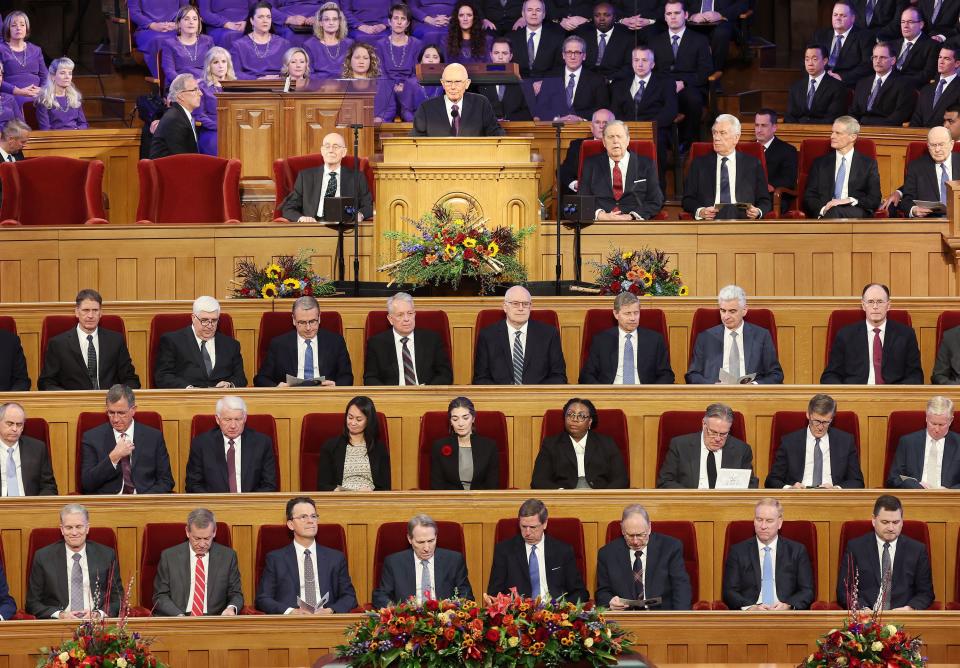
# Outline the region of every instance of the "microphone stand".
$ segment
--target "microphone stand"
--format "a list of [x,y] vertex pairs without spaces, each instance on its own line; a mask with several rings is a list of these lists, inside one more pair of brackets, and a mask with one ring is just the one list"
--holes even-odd
[[561,237],[561,221],[562,215],[560,201],[561,203],[561,132],[564,125],[563,121],[556,121],[552,123],[555,130],[556,148],[555,198],[556,202],[556,243],[555,294],[561,296],[562,260]]
[[[353,297],[360,297],[360,291],[359,272],[360,268],[359,251],[359,231],[361,212],[361,204],[359,199],[360,187],[360,178],[366,178],[360,168],[358,155],[359,147],[359,132],[365,126],[361,123],[357,124],[351,124],[347,127],[353,128],[353,149],[354,167],[356,174],[354,193],[355,212],[354,213],[354,248],[353,269],[354,273],[353,284]],[[341,264],[341,281],[343,278],[343,268]]]

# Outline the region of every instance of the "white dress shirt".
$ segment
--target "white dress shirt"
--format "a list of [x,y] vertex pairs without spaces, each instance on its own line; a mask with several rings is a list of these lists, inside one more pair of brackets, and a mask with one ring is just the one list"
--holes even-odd
[[[395,329],[391,329],[395,344],[395,351],[399,373],[399,385],[402,386],[408,385],[405,381],[404,372],[403,356],[402,352],[403,348],[403,344],[400,339],[405,337],[397,333]],[[408,337],[407,345],[413,365],[415,376],[416,374],[416,361],[414,345],[414,340],[415,330],[406,336]]]
[[[297,376],[302,379],[305,377],[305,365],[306,339],[297,334],[297,357],[298,361]],[[313,365],[312,363],[313,378],[317,378],[319,374],[318,362],[319,354],[316,337],[310,339],[313,356]]]
[[25,495],[23,484],[22,467],[20,455],[21,451],[19,445],[19,441],[12,446],[0,441],[0,496],[9,496],[7,482],[9,454],[12,450],[13,456],[14,466],[18,483],[18,488],[21,496]]
[[[763,571],[764,555],[764,548],[769,546],[771,559],[772,573],[771,579],[774,583],[773,591],[774,599],[774,604],[779,602],[776,589],[776,563],[778,540],[776,536],[769,545],[765,545],[758,539],[756,540],[759,557],[759,561],[761,568],[761,588],[757,600],[754,605],[758,605],[762,603],[762,584],[764,575]],[[744,606],[744,610],[751,606]]]
[[733,340],[732,333],[736,331],[739,356],[739,360],[740,376],[747,373],[745,362],[745,347],[743,333],[744,325],[742,320],[740,324],[734,331],[724,327],[723,336],[723,363],[722,368],[730,373],[729,361]]
[[522,326],[518,329],[516,328],[507,321],[507,347],[512,357],[513,347],[515,343],[516,336],[516,332],[521,331],[520,340],[522,348],[524,352],[524,357],[526,360],[527,348],[527,339],[528,325],[529,321],[524,322]]
[[[627,332],[618,326],[618,338],[617,369],[613,384],[618,385],[623,385],[623,358]],[[640,380],[637,371],[637,363],[636,363],[638,351],[636,330],[630,332],[634,355],[634,384],[640,384]]]
[[[804,470],[802,484],[805,487],[811,487],[813,481],[814,449],[816,445],[816,439],[813,435],[808,427],[806,431],[806,438],[804,464]],[[829,433],[827,432],[820,440],[820,450],[822,454],[822,484],[833,484],[830,458]]]
[[341,173],[341,165],[338,164],[336,168],[331,171],[325,163],[323,169],[323,175],[321,184],[320,197],[317,211],[315,216],[318,220],[322,219],[324,211],[324,197],[330,178],[331,173],[336,174],[336,190],[334,194],[335,197],[341,197],[341,191],[342,182]]
[[570,439],[572,443],[577,463],[577,478],[585,478],[585,449],[587,440],[589,433],[589,429],[580,441],[574,440],[571,435]]
[[[78,325],[76,329],[81,352],[82,359],[86,367],[86,363],[89,343],[87,339],[88,334]],[[99,328],[90,333],[93,337],[93,343],[96,354],[97,364],[97,380],[99,381],[100,352],[99,343]]]
[[[123,433],[131,443],[133,443],[134,421],[131,421],[129,427]],[[115,441],[119,441],[121,433],[114,429],[112,429]],[[121,482],[121,487],[117,495],[122,495],[123,493],[124,484]],[[114,469],[118,468],[120,463],[118,459],[118,463],[113,464]],[[131,453],[131,464],[132,466],[133,457]],[[131,471],[131,477],[132,475],[132,469]],[[136,493],[135,489],[134,493]]]
[[[545,533],[539,543],[535,544],[537,551],[538,566],[540,583],[540,595],[544,600],[549,598],[548,584],[547,579],[545,551]],[[524,542],[528,565],[530,558],[532,545]]]
[[[211,361],[211,368],[215,368],[216,363],[215,336],[206,341],[206,349]],[[204,340],[198,337],[194,333],[195,340],[199,350],[200,349]]]
[[874,327],[879,327],[880,331],[879,335],[881,343],[881,348],[885,340],[885,331],[887,319],[882,324],[875,326],[867,322],[866,325],[868,369],[868,375],[867,384],[875,386],[876,382],[873,360],[873,340],[875,335],[873,331]]
[[[304,566],[304,556],[305,550],[309,549],[311,553],[311,559],[314,571],[315,600],[319,603],[325,592],[320,592],[317,573],[316,569],[317,565],[317,555],[316,542],[314,541],[309,545],[305,546],[294,539],[293,544],[295,550],[298,569],[299,586],[298,595],[301,600],[307,601],[306,580]],[[292,607],[285,609],[284,614],[289,614],[295,609]]]
[[[422,576],[422,560],[411,550],[414,561],[414,570],[416,583],[416,596],[418,602],[423,603],[424,599]],[[437,584],[435,574],[435,570],[436,552],[428,559],[428,569],[430,577],[430,598],[437,599],[436,590]]]
[[[13,154],[7,153],[4,149],[0,148],[0,162],[8,162],[10,157],[13,157]],[[17,161],[16,160],[15,156],[13,161]]]
[[[66,557],[66,580],[68,591],[68,597],[70,592],[72,571],[74,563],[73,554],[80,554],[81,558],[79,562],[83,578],[83,595],[82,610],[93,611],[93,604],[88,564],[85,546],[77,553],[68,546],[64,545]],[[68,598],[68,603],[64,609],[57,611],[52,614],[52,618],[58,618],[61,612],[68,612],[72,609]]]
[[189,564],[190,580],[190,584],[184,609],[189,612],[192,611],[194,597],[196,585],[196,569],[198,558],[203,564],[203,570],[205,577],[203,592],[203,606],[202,613],[206,614],[208,611],[208,603],[207,596],[209,577],[209,567],[210,563],[209,552],[200,557],[192,550],[190,550]]
[[[942,488],[942,472],[945,438],[934,441],[927,432],[925,439],[925,443],[923,459],[923,473],[921,478],[921,482],[925,483],[931,488]],[[931,479],[931,472],[927,464],[931,451],[936,445],[936,449],[937,471],[939,474],[935,480]]]
[[[238,493],[242,492],[241,485],[241,469],[241,435],[238,435],[236,438],[232,439],[234,441],[235,455],[235,463],[234,470],[231,474],[235,476],[236,484],[236,488]],[[224,455],[226,459],[229,448],[229,442],[230,440],[224,433],[223,440]],[[231,471],[228,471],[228,475],[230,475]]]

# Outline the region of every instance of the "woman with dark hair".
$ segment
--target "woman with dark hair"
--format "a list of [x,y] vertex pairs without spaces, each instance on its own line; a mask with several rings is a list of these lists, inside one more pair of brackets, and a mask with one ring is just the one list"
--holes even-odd
[[[422,86],[415,76],[411,76],[404,84],[402,91],[398,95],[398,101],[400,109],[400,116],[404,122],[412,122],[417,108],[425,99],[435,97],[443,94],[443,88],[439,85]],[[445,58],[439,46],[435,44],[426,44],[418,55],[416,62],[430,64],[446,63]]]
[[449,435],[433,442],[431,454],[431,490],[458,490],[499,489],[499,457],[496,443],[492,440],[474,433],[476,414],[473,402],[465,397],[456,397],[448,406]]
[[490,38],[485,37],[481,18],[475,4],[470,0],[458,0],[450,17],[445,45],[446,58],[448,62],[471,63],[480,63],[489,61],[489,54]]
[[375,406],[370,398],[363,396],[356,396],[348,403],[344,415],[344,425],[342,434],[329,440],[322,445],[318,466],[318,491],[382,491],[391,489],[391,474],[389,453],[380,436]]
[[233,41],[229,47],[237,77],[245,80],[264,79],[278,79],[284,53],[292,46],[286,39],[273,34],[273,24],[272,5],[267,2],[257,2],[250,10],[248,25],[249,32],[242,38]]
[[28,17],[23,11],[13,11],[5,17],[3,23],[3,41],[0,45],[0,58],[4,71],[4,80],[0,88],[0,92],[14,94],[20,104],[37,96],[47,79],[48,71],[40,47],[26,40],[30,35],[30,22]]
[[209,36],[201,33],[203,26],[198,9],[190,4],[179,8],[175,21],[176,25],[176,37],[167,39],[159,44],[161,55],[161,67],[164,79],[167,83],[172,82],[177,75],[186,72],[194,75],[198,79],[202,79],[206,54],[214,44],[213,39]]
[[629,487],[629,478],[622,455],[613,440],[606,436],[592,431],[599,423],[596,409],[590,400],[572,397],[563,408],[564,432],[544,439],[536,460],[532,477],[531,487],[535,489],[584,489],[588,488],[621,489]]

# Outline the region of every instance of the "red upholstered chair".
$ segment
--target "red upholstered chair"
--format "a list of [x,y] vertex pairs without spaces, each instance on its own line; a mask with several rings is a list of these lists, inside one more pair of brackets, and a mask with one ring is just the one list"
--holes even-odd
[[[665,458],[671,439],[677,436],[702,431],[702,420],[704,415],[703,411],[665,411],[661,414],[658,426],[658,441],[656,470],[658,475]],[[745,429],[745,421],[742,413],[734,410],[734,420],[729,433],[742,441],[746,442]]]
[[18,332],[15,319],[11,316],[0,316],[0,330],[4,330],[9,332],[13,334],[18,334]]
[[[784,436],[792,432],[804,429],[808,426],[808,422],[805,411],[776,411],[773,417],[771,427],[771,437],[769,453],[769,464],[772,468],[776,452]],[[858,453],[860,452],[860,433],[858,417],[856,411],[837,411],[831,426],[853,435],[854,443]]]
[[140,196],[137,213],[137,222],[142,223],[172,224],[239,223],[242,216],[239,187],[241,164],[239,160],[221,158],[200,154],[179,154],[152,160],[139,160],[138,167],[140,186]]
[[[275,462],[275,473],[278,491],[281,487],[280,462],[277,438],[276,420],[272,414],[248,414],[246,420],[246,427],[266,435],[271,440]],[[198,434],[217,428],[216,415],[201,414],[203,415],[194,415],[191,421],[191,442]]]
[[[74,492],[82,495],[82,436],[88,431],[108,421],[105,412],[82,412],[77,416],[76,431],[75,462],[75,473]],[[158,412],[137,410],[134,421],[163,431],[162,418]]]
[[[582,177],[583,166],[586,159],[595,155],[605,152],[602,141],[594,139],[587,139],[581,145],[578,167],[577,178],[579,183]],[[655,171],[657,170],[658,162],[655,143],[650,140],[631,140],[628,146],[628,150],[640,156],[650,159],[653,163]],[[654,218],[654,220],[664,220],[668,218],[668,214],[664,211],[660,211]],[[665,184],[660,184],[662,190]]]
[[[452,350],[449,320],[446,312],[441,310],[417,310],[416,315],[416,327],[433,330],[439,335],[449,358],[452,360]],[[386,310],[381,311],[370,311],[365,321],[364,334],[364,341],[368,340],[373,336],[390,328]],[[366,350],[364,350],[364,363],[365,361]]]
[[[155,315],[151,320],[149,337],[147,377],[150,387],[155,387],[154,378],[154,372],[159,345],[159,341],[162,335],[192,325],[192,313],[163,313]],[[218,326],[218,331],[230,337],[234,337],[234,327],[231,315],[221,310]]]
[[[598,433],[610,437],[616,444],[621,453],[628,475],[630,470],[630,441],[626,416],[622,409],[616,408],[611,409],[597,409],[597,414],[599,425],[592,428]],[[564,432],[564,420],[561,409],[549,409],[545,411],[541,426],[540,440],[541,444],[547,436]]]
[[[767,177],[767,167],[764,151],[762,145],[757,142],[749,141],[741,141],[736,145],[736,150],[756,158],[760,160],[764,173],[766,179]],[[686,169],[688,171],[694,159],[710,154],[713,150],[712,142],[692,142],[690,146],[690,150],[687,158]],[[679,215],[681,220],[691,220],[692,216],[689,213],[683,212]],[[768,185],[768,191],[772,193],[774,188]]]
[[[293,189],[299,172],[306,169],[324,165],[321,153],[298,156],[294,156],[274,160],[273,169],[276,192],[275,207],[273,215],[276,222],[289,222],[284,219],[280,210],[282,202]],[[360,169],[364,174],[371,195],[375,202],[376,196],[375,177],[369,160],[366,156],[359,158]],[[347,169],[354,169],[354,159],[352,155],[342,158],[342,166]]]
[[[703,331],[722,323],[718,308],[697,308],[694,314],[691,329],[688,354],[688,365],[692,357],[697,336]],[[772,310],[764,308],[749,308],[743,320],[749,323],[766,329],[770,332],[775,350],[778,352],[778,342],[775,316]]]
[[[344,413],[311,413],[303,415],[301,430],[299,465],[300,478],[299,489],[303,491],[314,491],[318,489],[318,472],[320,453],[323,444],[328,440],[341,434],[344,426]],[[380,437],[389,451],[389,435],[385,415],[378,411],[377,415]]]
[[[802,140],[799,152],[798,163],[798,176],[796,196],[793,207],[790,211],[781,213],[783,218],[806,218],[807,214],[803,210],[803,201],[809,173],[814,161],[818,158],[826,154],[831,150],[829,138],[810,138]],[[873,140],[861,137],[856,141],[855,150],[876,160],[876,146]],[[874,217],[888,217],[888,212],[880,210],[874,212]]]
[[60,156],[39,156],[28,160],[0,164],[0,180],[3,196],[0,206],[0,225],[55,225],[59,226],[72,225],[108,224],[104,207],[102,185],[104,165],[100,160],[85,160]]
[[[374,570],[373,587],[379,586],[384,559],[391,554],[410,549],[410,545],[407,539],[407,522],[385,522],[379,526],[374,551]],[[458,552],[465,555],[465,541],[462,527],[459,522],[445,521],[436,521],[437,527],[437,547]]]
[[953,599],[945,605],[948,610],[960,610],[960,536],[958,536],[956,553],[955,558],[955,586],[954,590]]
[[[428,491],[431,487],[431,455],[432,443],[450,433],[446,411],[428,411],[423,414],[420,424],[418,455],[418,488]],[[492,439],[497,444],[499,469],[499,489],[509,488],[509,470],[510,462],[506,418],[501,411],[477,411],[475,426],[477,434]]]
[[25,421],[23,432],[24,435],[39,440],[47,445],[48,455],[50,454],[50,444],[49,427],[47,422],[44,418],[38,417],[28,417]]
[[[40,368],[43,368],[47,346],[49,339],[64,332],[77,327],[78,321],[74,315],[48,315],[43,318],[41,328],[40,351]],[[121,316],[112,314],[103,314],[100,319],[99,327],[121,333],[126,338],[125,324]]]
[[[844,327],[865,320],[864,310],[859,309],[839,309],[832,311],[829,317],[827,329],[824,363],[828,365],[833,341],[838,331]],[[888,318],[912,328],[912,319],[908,311],[900,309],[890,309],[887,314]]]
[[[574,551],[577,567],[584,582],[586,583],[585,552],[582,525],[579,518],[557,517],[548,517],[547,534],[570,545]],[[499,543],[520,534],[517,517],[498,519],[495,531],[495,543]]]
[[[259,327],[256,363],[258,369],[262,366],[269,348],[270,343],[274,337],[295,330],[291,313],[283,311],[269,311],[262,314]],[[342,318],[339,312],[335,311],[320,312],[320,328],[342,336],[343,332]]]
[[[29,575],[32,569],[34,554],[38,550],[63,539],[60,527],[39,527],[31,530],[28,540],[28,551],[25,574],[25,581],[29,583]],[[112,528],[91,526],[86,539],[113,549],[116,553],[117,545],[116,534]]]
[[[588,357],[593,337],[598,333],[607,329],[617,326],[617,322],[612,313],[612,309],[591,309],[587,310],[584,318],[583,335],[581,346],[581,353],[580,366],[583,367]],[[664,339],[669,354],[670,345],[664,310],[657,308],[641,308],[639,326],[658,332]]]
[[[925,410],[900,410],[890,412],[887,424],[886,444],[884,462],[884,473],[882,483],[885,487],[891,468],[900,439],[907,434],[926,429],[926,415]],[[950,424],[950,431],[960,434],[960,425],[956,420]]]
[[[8,584],[9,585],[12,578],[9,571],[6,566],[2,545],[2,541],[0,541],[0,566],[3,570]],[[14,620],[33,620],[37,618],[18,609],[11,619]]]
[[938,316],[936,328],[936,340],[935,351],[939,351],[941,345],[944,332],[955,327],[960,326],[960,311],[944,311]]

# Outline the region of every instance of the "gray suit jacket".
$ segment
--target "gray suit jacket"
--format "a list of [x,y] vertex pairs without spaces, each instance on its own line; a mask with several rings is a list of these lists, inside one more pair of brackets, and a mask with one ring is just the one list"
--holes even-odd
[[[164,550],[161,556],[154,582],[154,614],[161,616],[179,616],[189,614],[192,601],[189,541],[184,542]],[[215,542],[210,547],[208,571],[206,575],[206,599],[207,615],[220,615],[228,605],[234,606],[238,614],[243,605],[243,596],[236,552],[232,549]]]
[[[677,436],[671,440],[666,457],[658,475],[657,488],[697,489],[699,483],[700,465],[701,432]],[[758,488],[758,479],[753,473],[753,454],[749,445],[731,435],[727,439],[721,451],[721,461],[718,468],[751,469],[749,488]]]
[[960,327],[954,327],[944,332],[940,347],[937,353],[931,379],[932,384],[939,385],[955,385],[960,384]]
[[[744,361],[743,374],[756,373],[756,382],[760,384],[783,384],[783,372],[778,360],[777,353],[768,330],[744,321],[742,341]],[[720,368],[724,366],[723,351],[725,327],[721,324],[710,328],[700,333],[696,338],[693,355],[685,378],[688,384],[712,384],[717,382]]]

